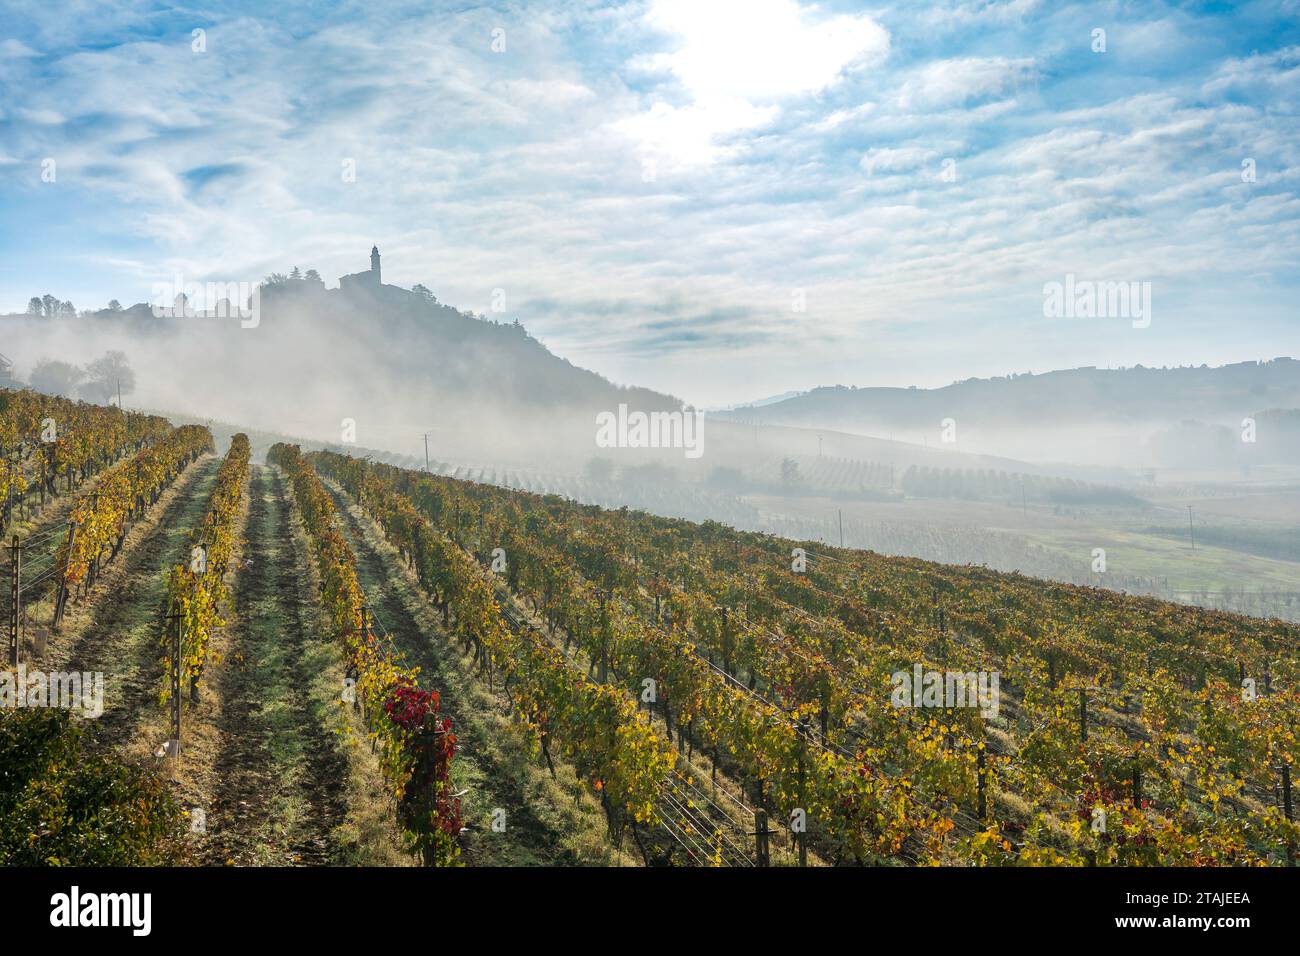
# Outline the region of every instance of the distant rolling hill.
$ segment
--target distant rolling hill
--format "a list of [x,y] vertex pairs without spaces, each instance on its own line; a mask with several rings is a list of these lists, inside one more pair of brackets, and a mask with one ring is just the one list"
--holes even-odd
[[[1038,425],[1161,422],[1194,418],[1225,422],[1262,409],[1300,407],[1300,361],[1285,357],[1263,362],[1247,362],[1217,367],[1099,369],[1094,367],[984,379],[969,379],[936,389],[881,387],[824,387],[763,406],[757,416],[767,423],[839,428],[851,431],[927,428],[946,417],[1017,427]],[[728,416],[739,419],[753,417],[756,406],[736,408]]]

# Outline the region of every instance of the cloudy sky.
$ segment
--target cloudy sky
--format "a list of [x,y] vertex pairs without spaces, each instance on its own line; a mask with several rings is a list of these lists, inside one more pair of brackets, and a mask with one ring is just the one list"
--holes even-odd
[[[157,2],[2,2],[0,21],[0,311],[21,311],[30,296],[50,292],[83,307],[146,300],[159,279],[247,281],[297,265],[335,277],[364,268],[372,242],[381,248],[387,282],[427,285],[445,302],[490,315],[495,299],[557,353],[621,382],[653,386],[709,406],[829,383],[938,385],[969,376],[1087,365],[1215,363],[1300,353],[1300,4],[969,2],[882,5],[786,0],[640,0],[636,2],[202,3],[172,10]],[[1043,285],[1070,274],[1081,280],[1151,282],[1152,320],[1045,318]]]

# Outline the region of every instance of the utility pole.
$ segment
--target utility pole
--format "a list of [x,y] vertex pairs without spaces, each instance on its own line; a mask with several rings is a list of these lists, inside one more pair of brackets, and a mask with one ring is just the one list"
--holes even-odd
[[1189,516],[1189,534],[1192,551],[1195,547],[1193,517],[1193,506],[1189,504],[1187,507]]

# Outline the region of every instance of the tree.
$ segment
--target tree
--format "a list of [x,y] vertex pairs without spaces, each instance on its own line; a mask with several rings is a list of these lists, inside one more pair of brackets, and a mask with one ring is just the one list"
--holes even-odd
[[46,318],[53,318],[57,315],[60,304],[59,300],[55,297],[47,293],[42,298],[42,303],[44,314]]
[[86,369],[86,381],[81,387],[82,393],[89,399],[98,401],[102,404],[109,404],[119,393],[123,395],[130,393],[135,387],[135,374],[123,352],[112,350],[89,364]]
[[115,299],[109,301],[107,308],[111,312],[117,312],[122,311],[122,307],[119,301]]
[[29,301],[26,314],[36,316],[42,316],[44,313],[44,307],[41,298],[34,296]]
[[303,277],[299,267],[295,265],[292,269],[289,278],[295,280],[301,280]]
[[432,291],[422,284],[417,284],[413,286],[411,291],[421,297],[431,302],[436,301],[432,292]]
[[58,360],[42,359],[34,367],[30,377],[32,389],[50,394],[70,396],[76,387],[85,377],[85,371],[72,364]]
[[305,281],[323,285],[323,281],[317,270],[313,269],[309,269],[305,274]]
[[77,314],[76,306],[70,301],[63,301],[58,308],[58,315],[62,318],[75,318]]
[[792,458],[783,458],[781,465],[781,472],[782,484],[787,488],[793,487],[799,483],[800,477],[798,462]]

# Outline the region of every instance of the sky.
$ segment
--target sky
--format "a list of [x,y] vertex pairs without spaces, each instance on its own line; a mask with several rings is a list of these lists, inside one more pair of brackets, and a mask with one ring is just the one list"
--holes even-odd
[[[963,378],[1081,366],[1214,364],[1300,354],[1300,1],[1229,4],[978,2],[871,4],[785,0],[641,0],[624,3],[203,3],[178,9],[154,2],[0,2],[0,311],[22,311],[31,296],[51,293],[82,308],[147,300],[157,281],[254,281],[271,272],[316,268],[327,280],[367,268],[371,245],[381,248],[385,282],[427,285],[441,301],[497,319],[518,320],[555,352],[616,381],[656,388],[708,407],[827,384],[939,386]],[[1074,281],[1151,283],[1147,318],[1045,315],[1046,285]]]

